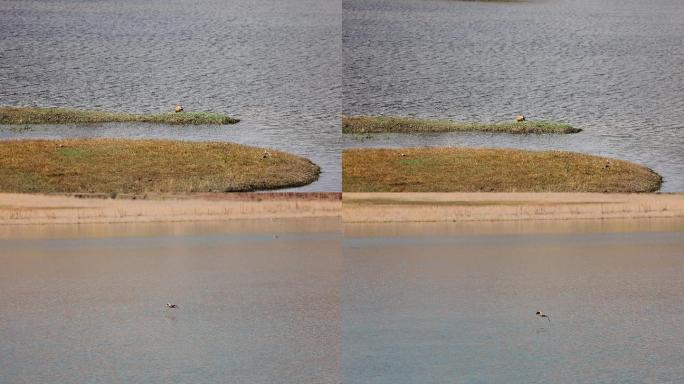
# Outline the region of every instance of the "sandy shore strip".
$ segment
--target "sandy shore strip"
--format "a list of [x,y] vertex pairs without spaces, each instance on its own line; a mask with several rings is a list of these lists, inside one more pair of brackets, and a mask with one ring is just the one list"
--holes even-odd
[[343,221],[347,223],[398,222],[447,222],[472,221],[540,220],[600,219],[623,218],[661,218],[684,217],[684,194],[613,194],[591,193],[343,193],[342,213]]
[[0,193],[0,225],[53,224],[120,223],[166,222],[189,221],[208,221],[242,219],[273,219],[334,217],[340,215],[341,205],[341,193],[245,193],[215,194],[209,193],[181,195],[172,195],[118,196],[115,200],[102,195],[77,194],[69,195],[16,194]]

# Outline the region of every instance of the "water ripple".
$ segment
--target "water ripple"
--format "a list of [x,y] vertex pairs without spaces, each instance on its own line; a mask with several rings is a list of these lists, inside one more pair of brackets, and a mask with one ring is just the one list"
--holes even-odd
[[[297,190],[339,191],[341,187],[339,152],[339,117],[341,92],[340,47],[341,22],[339,3],[335,0],[295,0],[284,2],[273,0],[236,0],[227,3],[219,0],[187,1],[145,1],[119,0],[103,2],[57,1],[0,2],[0,105],[72,107],[148,113],[165,112],[180,102],[189,110],[208,110],[227,113],[242,118],[243,122],[225,131],[242,130],[238,136],[251,144],[264,145],[276,143],[275,147],[309,157],[324,168],[319,182]],[[138,127],[142,136],[186,139],[193,140],[204,135],[206,129],[191,130]],[[51,134],[40,129],[32,134],[16,135],[4,128],[1,137],[77,135],[100,135],[89,127],[53,129]],[[118,127],[104,130],[109,136],[137,136],[135,129]],[[207,137],[218,140],[230,139],[231,134],[214,132]]]
[[673,0],[640,1],[634,0],[591,1],[583,0],[497,4],[477,2],[393,0],[344,0],[343,5],[343,113],[348,114],[386,114],[474,121],[499,121],[523,113],[533,118],[563,121],[584,129],[583,134],[564,137],[510,137],[506,135],[384,136],[363,142],[353,138],[344,138],[344,145],[396,146],[401,145],[449,145],[508,146],[536,149],[564,149],[618,157],[647,165],[665,177],[664,191],[684,191],[684,61],[684,2]]

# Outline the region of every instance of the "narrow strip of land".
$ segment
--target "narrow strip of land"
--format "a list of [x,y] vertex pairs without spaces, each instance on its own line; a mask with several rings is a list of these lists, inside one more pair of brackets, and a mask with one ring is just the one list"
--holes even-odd
[[354,223],[395,222],[448,222],[473,221],[545,220],[598,219],[633,218],[661,218],[684,217],[684,194],[610,194],[588,193],[343,193],[342,221]]
[[342,216],[343,222],[354,223],[507,221],[526,220],[564,220],[660,218],[684,218],[684,194],[607,194],[585,193],[344,193],[342,200],[339,193],[296,193],[278,194],[264,193],[161,195],[135,196],[113,199],[95,195],[0,194],[0,225],[60,224],[199,221],[216,221],[240,219],[261,219],[331,217]]
[[239,219],[262,219],[336,217],[340,215],[341,207],[341,197],[339,193],[255,193],[221,194],[157,195],[139,196],[134,195],[113,199],[104,196],[81,194],[69,195],[19,194],[0,193],[0,225],[59,224],[114,223],[198,221],[232,220]]
[[96,123],[129,122],[151,123],[175,125],[212,125],[235,124],[241,120],[220,113],[202,112],[189,112],[157,114],[138,114],[98,111],[93,111],[58,108],[34,108],[0,107],[0,125],[43,124],[89,124]]
[[343,133],[352,134],[379,133],[412,133],[435,132],[482,132],[524,134],[565,134],[581,132],[581,129],[573,127],[567,124],[549,121],[510,121],[495,123],[456,122],[445,120],[422,119],[402,117],[372,116],[344,116],[342,120]]

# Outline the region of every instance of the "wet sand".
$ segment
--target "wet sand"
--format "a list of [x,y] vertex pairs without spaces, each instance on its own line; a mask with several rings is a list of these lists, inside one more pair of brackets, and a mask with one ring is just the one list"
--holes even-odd
[[599,219],[626,218],[659,218],[684,217],[684,194],[611,194],[589,193],[344,193],[343,198],[343,218],[345,222],[356,223],[391,222],[448,222],[471,221]]
[[270,219],[332,217],[339,216],[341,202],[339,193],[252,193],[220,194],[199,194],[168,196],[147,196],[143,199],[137,196],[112,199],[95,195],[60,195],[14,194],[0,193],[0,225],[116,223],[195,221],[243,219]]

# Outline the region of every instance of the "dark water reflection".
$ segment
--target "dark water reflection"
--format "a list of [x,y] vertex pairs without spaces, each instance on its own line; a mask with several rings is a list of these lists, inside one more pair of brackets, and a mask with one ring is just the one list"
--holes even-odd
[[[228,113],[244,120],[239,125],[222,130],[192,127],[183,130],[162,128],[107,129],[107,134],[113,136],[161,136],[180,139],[194,139],[198,136],[218,140],[234,140],[266,146],[276,143],[275,147],[309,157],[324,168],[320,181],[301,190],[340,191],[339,135],[340,87],[340,3],[335,0],[261,0],[145,1],[117,0],[105,2],[44,1],[0,2],[0,105],[68,107],[149,113],[170,111],[175,104],[182,104],[189,110],[204,110]],[[49,136],[102,135],[87,128],[66,128],[52,131]],[[4,129],[3,136],[12,135]]]
[[[481,223],[465,226],[454,224],[390,224],[366,225],[346,224],[344,244],[345,269],[343,295],[343,372],[346,383],[574,383],[581,382],[670,383],[684,380],[684,339],[681,324],[684,319],[684,255],[684,222],[680,220],[617,221],[608,224],[597,221],[570,224],[550,222],[534,227],[509,223]],[[534,315],[538,309],[551,315],[551,323]]]
[[[0,383],[218,383],[340,383],[340,326],[341,238],[338,220],[245,221],[229,223],[40,226],[22,230],[0,228],[0,372]],[[164,306],[170,300],[181,308],[170,312]]]
[[684,44],[684,3],[678,0],[538,1],[515,3],[491,2],[392,0],[343,0],[343,113],[348,114],[382,114],[454,119],[460,121],[496,121],[510,119],[520,112],[533,118],[563,121],[584,129],[579,135],[545,137],[493,135],[378,136],[369,143],[346,138],[343,146],[374,145],[394,146],[445,145],[500,146],[535,149],[564,149],[617,157],[647,165],[666,177],[663,191],[684,191]]

